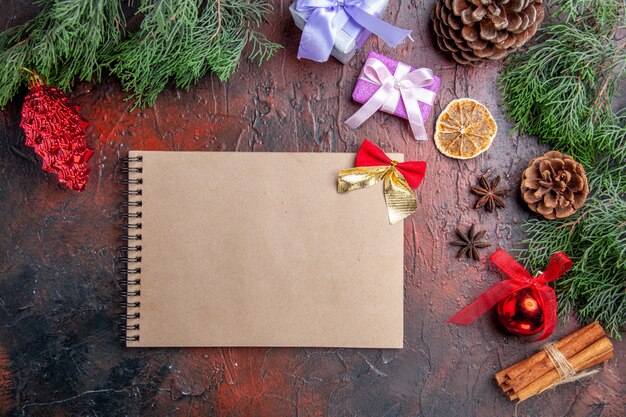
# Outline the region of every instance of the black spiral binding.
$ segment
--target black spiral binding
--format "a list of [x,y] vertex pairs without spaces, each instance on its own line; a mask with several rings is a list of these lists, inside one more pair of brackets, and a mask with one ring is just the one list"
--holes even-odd
[[123,298],[119,305],[125,311],[119,315],[120,321],[118,328],[120,332],[120,342],[139,341],[139,334],[128,335],[131,331],[135,333],[140,330],[140,313],[138,309],[141,305],[140,301],[136,299],[141,293],[140,287],[141,281],[140,277],[141,271],[141,247],[142,211],[142,201],[137,199],[142,195],[142,190],[143,178],[136,178],[136,174],[142,174],[143,168],[136,165],[142,162],[142,156],[121,158],[121,172],[130,176],[120,181],[127,188],[120,193],[127,199],[122,203],[123,211],[120,217],[124,220],[121,226],[125,231],[121,238],[126,244],[120,247],[118,260],[120,267],[116,270],[121,277],[119,281],[122,287],[119,295]]

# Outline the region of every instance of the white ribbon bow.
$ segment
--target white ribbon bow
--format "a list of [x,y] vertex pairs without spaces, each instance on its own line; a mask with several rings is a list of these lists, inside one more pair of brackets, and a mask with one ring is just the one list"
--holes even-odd
[[399,63],[393,76],[386,66],[379,60],[375,58],[369,58],[366,62],[359,78],[368,82],[376,84],[381,86],[373,96],[353,115],[344,122],[351,128],[357,128],[377,111],[382,110],[393,114],[401,98],[404,104],[412,131],[417,140],[426,140],[427,136],[419,106],[419,101],[431,105],[434,101],[436,94],[425,88],[433,84],[435,78],[431,69],[422,68],[411,71],[411,67],[403,63]]

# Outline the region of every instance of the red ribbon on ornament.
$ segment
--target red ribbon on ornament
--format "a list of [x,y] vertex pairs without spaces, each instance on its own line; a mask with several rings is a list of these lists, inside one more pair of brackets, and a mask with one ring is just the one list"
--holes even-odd
[[356,161],[355,165],[358,167],[377,166],[394,166],[404,177],[410,186],[414,189],[418,188],[424,177],[426,167],[426,163],[422,161],[418,161],[396,162],[392,160],[378,147],[365,138],[356,156]]
[[564,252],[557,252],[552,255],[546,271],[533,278],[526,269],[504,250],[499,249],[488,258],[508,276],[509,280],[503,280],[486,291],[472,303],[446,321],[462,325],[469,325],[502,300],[517,291],[527,288],[531,289],[542,307],[544,315],[544,325],[539,337],[533,341],[539,341],[548,337],[556,327],[557,309],[557,304],[555,292],[547,283],[556,280],[567,272],[572,267],[572,261]]

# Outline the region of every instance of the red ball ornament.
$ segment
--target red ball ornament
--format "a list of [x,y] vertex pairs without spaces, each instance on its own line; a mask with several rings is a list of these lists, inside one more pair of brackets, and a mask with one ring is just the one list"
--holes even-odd
[[510,295],[498,303],[497,308],[497,315],[499,320],[506,329],[510,332],[517,335],[526,336],[537,334],[543,329],[544,323],[544,315],[541,300],[531,288],[524,288]]

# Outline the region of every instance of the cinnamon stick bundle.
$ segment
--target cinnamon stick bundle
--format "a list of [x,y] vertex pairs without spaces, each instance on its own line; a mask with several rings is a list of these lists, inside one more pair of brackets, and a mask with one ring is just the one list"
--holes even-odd
[[[554,363],[544,349],[536,354],[495,374],[495,378],[502,390],[508,395],[509,399],[523,401],[559,383],[562,377],[556,368]],[[554,343],[554,347],[565,357],[573,369],[578,373],[611,359],[613,355],[613,347],[604,330],[600,324],[596,322],[588,325]]]

